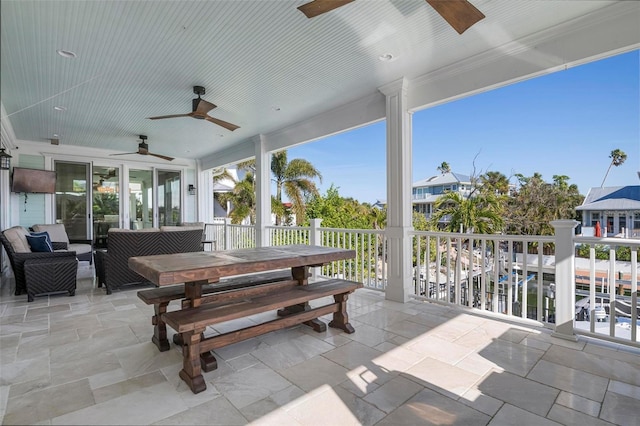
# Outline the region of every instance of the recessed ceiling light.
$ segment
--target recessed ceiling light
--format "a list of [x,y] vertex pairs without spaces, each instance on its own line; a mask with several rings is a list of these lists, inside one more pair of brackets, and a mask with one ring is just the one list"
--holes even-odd
[[386,53],[381,55],[380,55],[378,59],[381,61],[385,62],[389,62],[395,59],[394,55],[390,53]]
[[66,111],[67,109],[66,107],[62,106],[54,106],[54,110],[59,111]]
[[60,49],[59,48],[56,52],[61,56],[65,58],[76,58],[77,56],[74,52],[66,50]]

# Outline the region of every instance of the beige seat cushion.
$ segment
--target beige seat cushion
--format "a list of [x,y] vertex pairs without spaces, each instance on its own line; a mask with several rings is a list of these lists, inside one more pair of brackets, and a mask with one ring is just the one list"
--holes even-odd
[[35,232],[48,232],[52,242],[63,242],[69,244],[69,239],[63,224],[39,224],[31,226]]
[[13,248],[16,253],[27,253],[31,252],[31,249],[26,238],[27,235],[30,235],[29,231],[24,227],[20,226],[16,226],[7,229],[3,232],[4,235],[11,244]]
[[177,231],[196,230],[202,230],[205,228],[202,226],[187,226],[183,225],[181,226],[162,226],[161,225],[160,230],[165,232],[172,231]]
[[161,230],[158,228],[146,228],[133,230],[125,228],[110,228],[107,233],[126,232],[136,233],[141,232],[157,232]]
[[205,223],[203,222],[184,222],[179,226],[186,227],[197,227],[200,229],[204,229],[205,225]]
[[76,252],[76,255],[79,255],[92,252],[92,247],[90,244],[76,243],[72,243],[68,245],[68,251],[72,251]]

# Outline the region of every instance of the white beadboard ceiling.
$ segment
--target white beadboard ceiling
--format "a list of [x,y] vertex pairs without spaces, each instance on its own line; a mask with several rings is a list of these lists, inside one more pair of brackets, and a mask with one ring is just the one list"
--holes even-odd
[[[17,139],[46,143],[58,133],[61,146],[83,146],[125,152],[136,151],[138,135],[147,134],[151,152],[185,158],[202,158],[258,135],[275,131],[376,92],[379,87],[401,78],[415,78],[486,52],[499,49],[506,44],[611,6],[611,1],[575,1],[471,0],[487,17],[459,36],[424,0],[359,0],[309,20],[296,8],[308,0],[114,1],[18,1],[1,1],[1,101]],[[241,126],[234,133],[211,123],[186,117],[151,121],[147,117],[191,112],[194,84],[206,87],[204,99],[218,106],[209,115]],[[77,53],[76,59],[65,59],[56,53],[59,48]],[[394,54],[394,61],[384,62],[378,58],[385,53]],[[65,106],[65,112],[54,111],[54,106]]]

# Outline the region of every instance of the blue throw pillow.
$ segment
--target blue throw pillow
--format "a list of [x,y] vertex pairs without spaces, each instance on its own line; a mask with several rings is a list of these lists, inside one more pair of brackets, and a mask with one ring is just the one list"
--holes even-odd
[[43,235],[33,236],[31,235],[27,235],[26,238],[31,248],[32,252],[54,252],[51,244],[48,240],[47,236]]
[[43,231],[41,232],[30,232],[30,235],[33,236],[45,236],[49,245],[53,246],[52,243],[52,241],[48,232],[47,231]]

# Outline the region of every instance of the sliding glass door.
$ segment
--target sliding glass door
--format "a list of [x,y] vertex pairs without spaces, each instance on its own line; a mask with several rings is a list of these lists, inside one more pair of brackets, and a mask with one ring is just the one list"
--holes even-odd
[[158,201],[159,225],[178,225],[181,221],[181,186],[180,171],[174,171],[160,170],[157,172],[158,178]]
[[90,226],[91,211],[88,209],[90,194],[87,188],[89,180],[90,164],[86,163],[78,163],[55,161],[54,166],[56,174],[55,211],[55,223],[63,223],[69,239],[74,239],[87,240],[92,238]]
[[[140,229],[179,224],[182,220],[182,180],[180,171],[170,170],[124,168],[125,172],[122,176],[120,166],[94,165],[87,163],[77,163],[56,161],[54,165],[57,175],[55,202],[55,219],[57,223],[63,223],[71,239],[93,239],[97,247],[105,247],[108,230],[115,227],[126,227],[132,229]],[[121,182],[128,191],[128,197],[121,192]]]
[[153,170],[144,170],[130,169],[128,182],[129,188],[129,229],[137,229],[150,228],[154,226],[153,179]]
[[107,236],[109,228],[117,228],[121,226],[120,211],[120,171],[118,167],[112,167],[98,166],[94,165],[92,177],[93,177],[92,189],[93,199],[93,221],[94,243],[97,248],[105,248],[107,243]]

